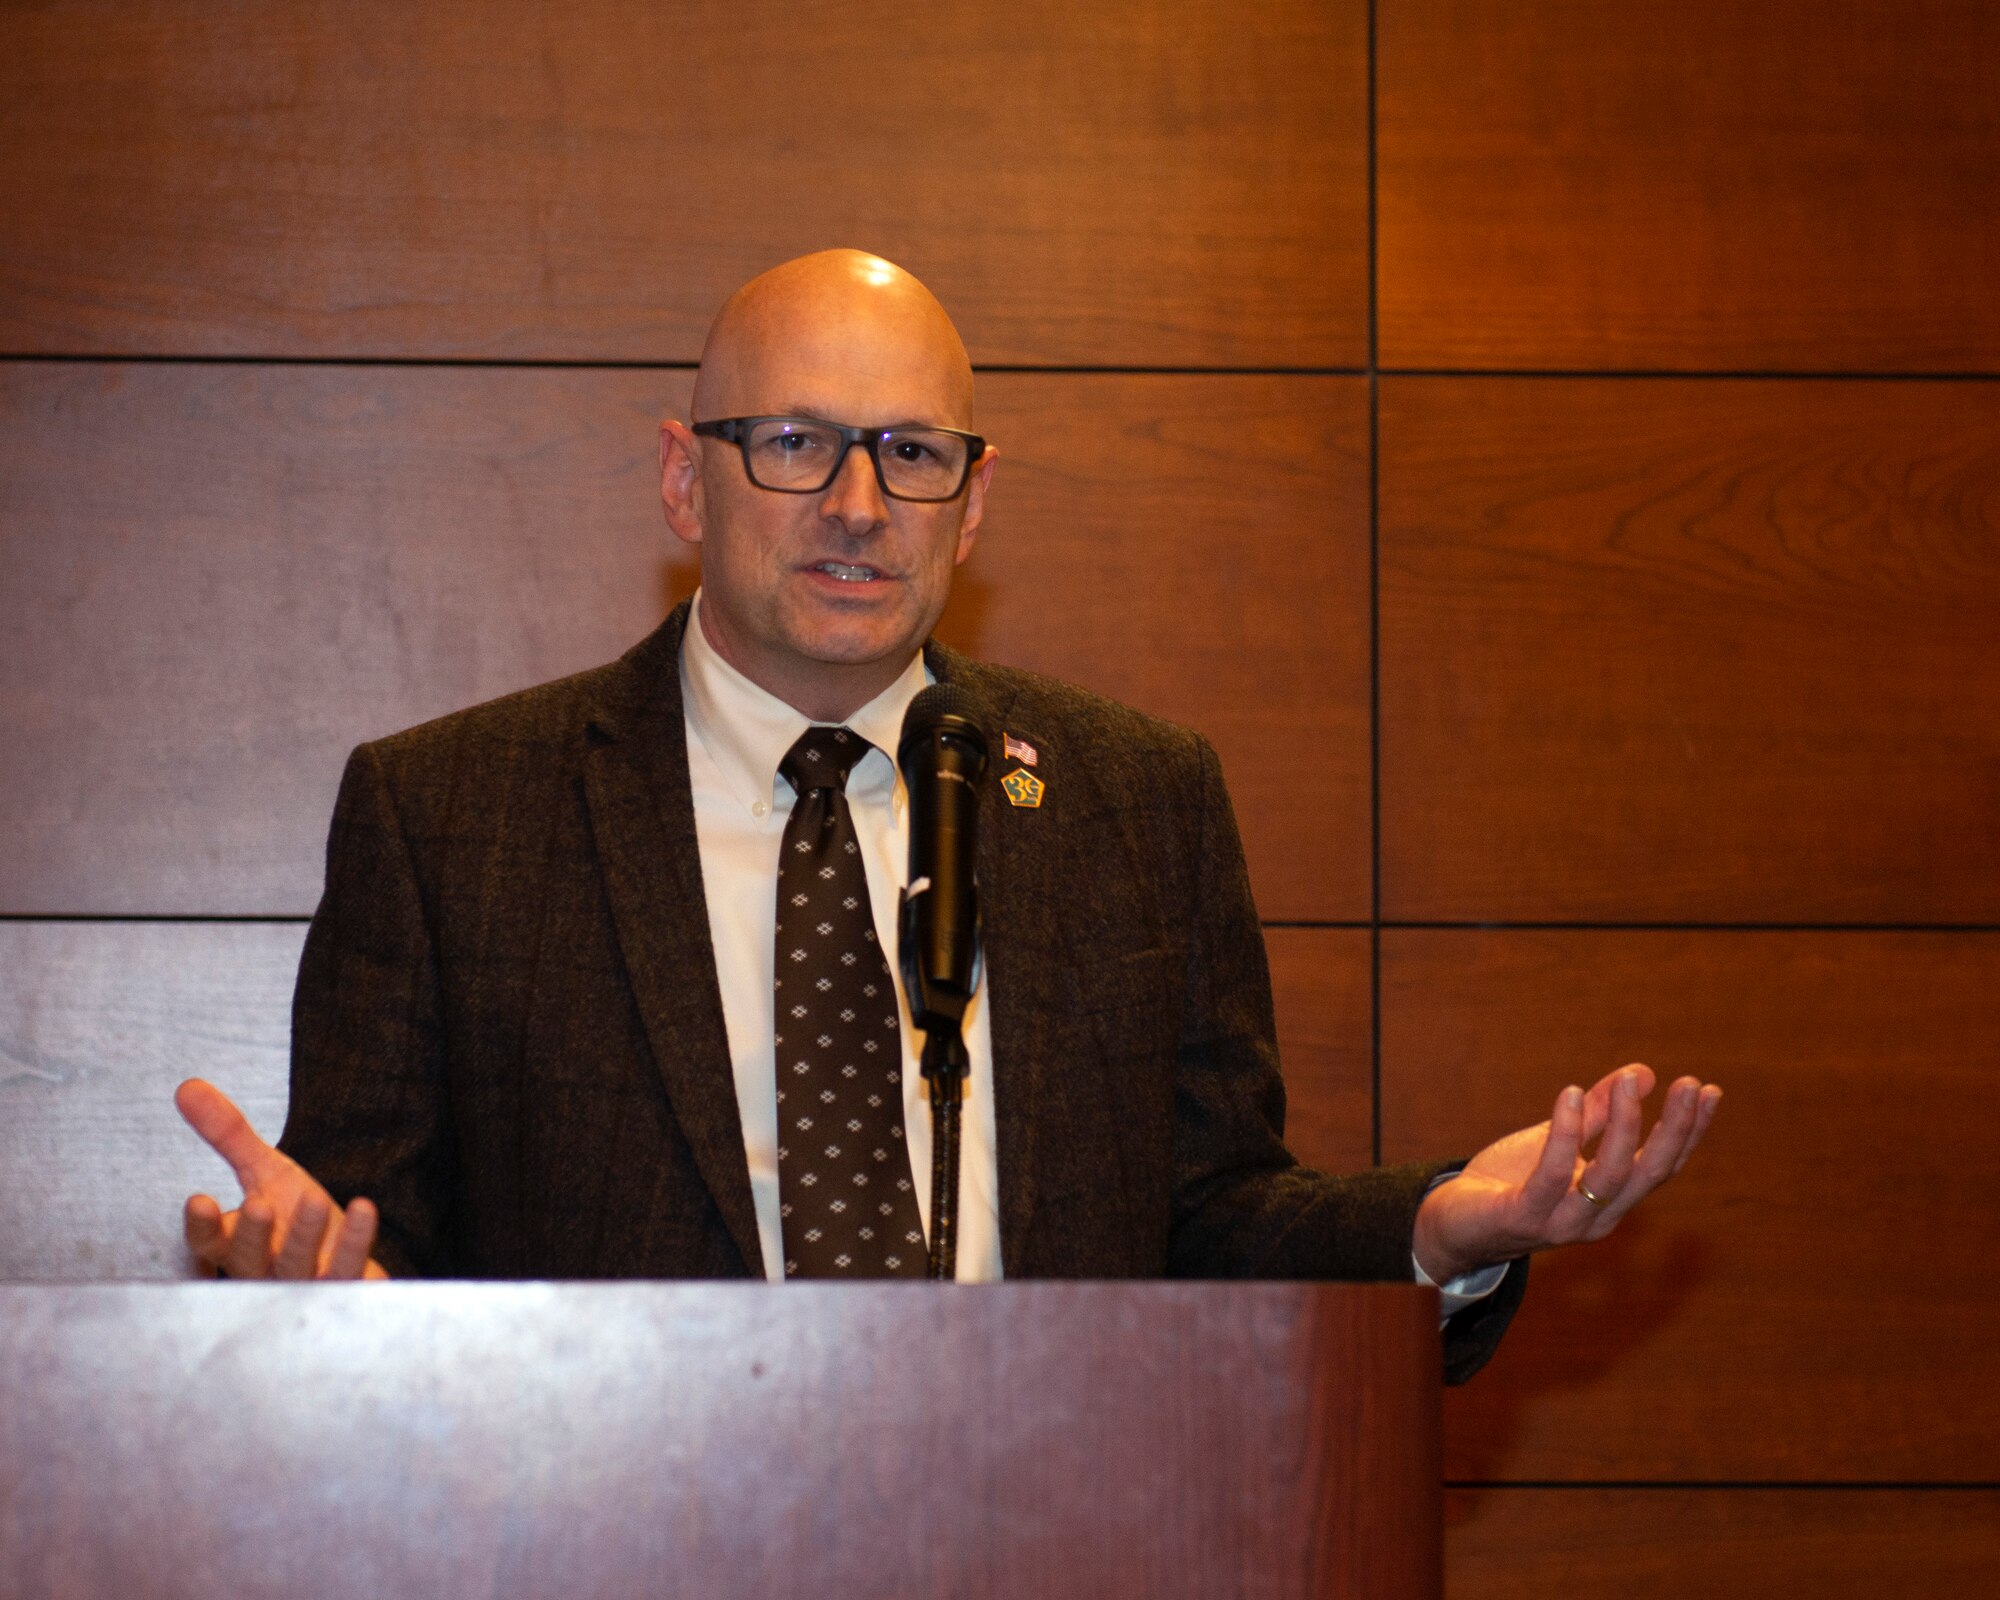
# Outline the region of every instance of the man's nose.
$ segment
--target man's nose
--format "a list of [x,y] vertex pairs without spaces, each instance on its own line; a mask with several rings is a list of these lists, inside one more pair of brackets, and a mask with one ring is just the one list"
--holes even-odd
[[870,533],[888,520],[889,510],[877,479],[873,461],[866,449],[858,444],[849,447],[832,481],[824,492],[821,507],[823,517],[839,522],[850,535]]

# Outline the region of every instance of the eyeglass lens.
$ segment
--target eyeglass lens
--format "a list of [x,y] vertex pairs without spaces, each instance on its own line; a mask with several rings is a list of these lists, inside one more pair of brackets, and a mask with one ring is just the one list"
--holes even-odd
[[[842,460],[844,442],[839,429],[796,420],[768,419],[753,424],[743,439],[744,454],[752,481],[771,490],[816,491],[830,483]],[[916,499],[943,499],[955,494],[965,473],[968,448],[966,441],[952,434],[924,429],[900,429],[876,434],[876,455],[889,493]]]

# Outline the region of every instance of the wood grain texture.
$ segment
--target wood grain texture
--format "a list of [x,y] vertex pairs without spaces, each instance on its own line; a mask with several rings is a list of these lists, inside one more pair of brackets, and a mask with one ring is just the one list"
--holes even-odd
[[1249,28],[1225,0],[1077,7],[1048,0],[999,7],[945,0],[920,13],[871,0],[797,27],[712,0],[663,7],[638,0],[495,0],[446,12],[376,0],[258,0],[226,9],[57,0],[9,10],[0,62],[0,215],[23,220],[0,255],[0,351],[691,361],[723,297],[754,272],[807,250],[856,244],[905,263],[942,295],[981,362],[1359,366],[1366,353],[1366,6],[1275,0]]
[[1399,920],[2000,922],[2000,440],[2000,386],[1804,381],[1400,379],[1384,382],[1381,409],[1381,651],[1382,875],[1385,916]]
[[1358,920],[1370,915],[1368,400],[1365,379],[1343,377],[988,374],[980,378],[980,424],[1002,451],[991,508],[973,562],[962,572],[939,636],[992,660],[1045,671],[1203,731],[1218,747],[1241,829],[1261,915],[1276,920]]
[[1709,1138],[1684,1172],[1602,1242],[1538,1260],[1529,1296],[1493,1366],[1447,1401],[1447,1477],[1456,1480],[2000,1482],[2000,1389],[1992,1380],[1991,1336],[2000,1290],[1981,1266],[2000,1246],[1991,1086],[2000,1031],[2000,934],[1389,930],[1383,935],[1382,1118],[1385,1160],[1466,1148],[1546,1116],[1559,1088],[1639,1059],[1669,1078],[1690,1071],[1723,1084],[1726,1097]]
[[540,1285],[0,1288],[0,1588],[22,1600],[81,1594],[284,1596],[605,1596],[672,1591],[707,1596],[1177,1596],[1229,1594],[1415,1600],[1439,1592],[1435,1303],[1411,1287],[1279,1285],[745,1286]]
[[0,535],[10,576],[0,620],[0,701],[10,758],[0,775],[0,909],[12,912],[306,914],[317,902],[327,818],[345,752],[359,741],[616,656],[655,624],[671,600],[667,534],[658,511],[655,431],[661,405],[684,405],[689,375],[320,367],[17,364],[0,368]]
[[227,1207],[240,1197],[231,1172],[183,1123],[170,1100],[175,1086],[190,1075],[208,1078],[235,1099],[264,1137],[275,1140],[286,1111],[291,991],[305,929],[298,924],[0,922],[0,1280],[162,1279],[190,1275],[181,1234],[181,1206],[190,1193],[211,1192]]
[[1268,928],[1264,936],[1271,969],[1279,1045],[1287,1094],[1286,1145],[1303,1164],[1327,1171],[1352,1172],[1373,1164],[1373,1072],[1371,934],[1363,928]]
[[2000,157],[2000,12],[1984,0],[1629,0],[1536,0],[1497,7],[1474,0],[1393,0],[1378,7],[1377,56],[1380,350],[1387,366],[1916,371],[1993,370],[2000,362],[2000,212],[1992,198]]
[[[659,520],[655,430],[661,410],[685,411],[687,373],[19,363],[0,366],[0,550],[11,575],[0,617],[0,714],[10,759],[0,771],[0,912],[305,915],[317,901],[325,826],[342,759],[355,742],[618,655],[696,585],[696,567]],[[992,513],[942,633],[987,658],[1048,670],[1206,729],[1226,760],[1266,915],[1308,919],[1365,916],[1368,878],[1365,392],[1359,379],[992,374],[982,380],[982,423],[1004,452]]]
[[2000,1495],[1990,1490],[1543,1490],[1512,1488],[1446,1494],[1447,1596],[1454,1600],[1541,1600],[1550,1594],[1617,1594],[1621,1600],[1673,1600],[1696,1594],[1707,1600],[1769,1600],[1773,1596],[1812,1596],[1819,1600],[1872,1600],[1885,1595],[1921,1595],[1943,1600],[1984,1600],[2000,1567]]

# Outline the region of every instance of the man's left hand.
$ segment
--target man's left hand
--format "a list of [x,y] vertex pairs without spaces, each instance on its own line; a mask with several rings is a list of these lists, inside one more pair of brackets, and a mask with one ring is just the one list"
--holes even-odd
[[1637,1203],[1681,1169],[1708,1128],[1721,1099],[1721,1088],[1684,1076],[1670,1086],[1661,1118],[1641,1145],[1642,1103],[1656,1084],[1651,1068],[1633,1063],[1605,1076],[1586,1093],[1574,1086],[1561,1092],[1550,1121],[1517,1131],[1486,1147],[1460,1172],[1424,1197],[1417,1219],[1414,1245],[1418,1262],[1435,1283],[1553,1246],[1605,1237]]

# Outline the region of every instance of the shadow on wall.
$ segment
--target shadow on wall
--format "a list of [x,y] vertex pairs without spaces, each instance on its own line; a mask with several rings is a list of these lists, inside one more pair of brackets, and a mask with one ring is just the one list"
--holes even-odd
[[[1659,1342],[1715,1276],[1718,1241],[1701,1231],[1659,1222],[1639,1208],[1607,1239],[1583,1249],[1554,1253],[1535,1261],[1529,1296],[1490,1366],[1447,1401],[1446,1472],[1453,1481],[1494,1482],[1523,1476],[1512,1463],[1529,1419],[1552,1404],[1574,1405],[1574,1393],[1599,1387],[1618,1368],[1640,1368],[1648,1359],[1648,1347]],[[1471,1514],[1467,1506],[1453,1501],[1454,1521]],[[1579,1461],[1577,1476],[1589,1476],[1594,1469]]]

